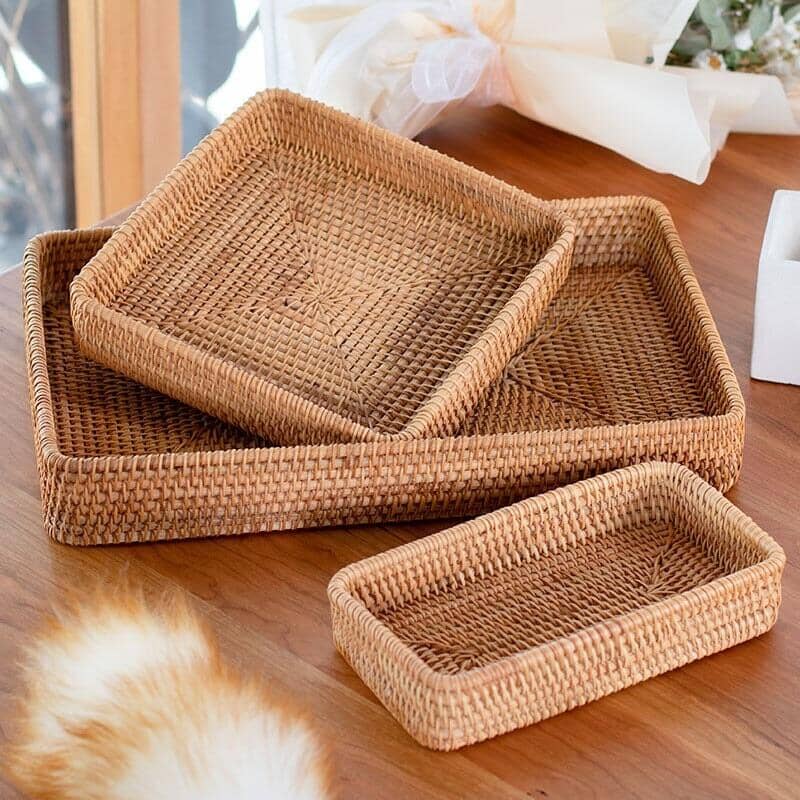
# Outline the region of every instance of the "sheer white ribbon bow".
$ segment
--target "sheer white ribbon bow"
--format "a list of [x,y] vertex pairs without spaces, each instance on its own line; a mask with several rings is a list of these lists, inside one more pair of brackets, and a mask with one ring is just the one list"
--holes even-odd
[[[501,60],[502,23],[510,21],[514,5],[513,0],[504,0],[493,17],[481,21],[471,0],[378,0],[350,14],[345,22],[326,44],[315,61],[301,90],[310,97],[329,101],[334,94],[343,69],[357,72],[354,82],[379,92],[368,118],[403,135],[412,136],[429,125],[444,108],[463,100],[482,105],[510,102],[511,94]],[[287,19],[312,26],[335,18],[337,4],[299,6]],[[383,97],[388,86],[392,89],[389,97]]]

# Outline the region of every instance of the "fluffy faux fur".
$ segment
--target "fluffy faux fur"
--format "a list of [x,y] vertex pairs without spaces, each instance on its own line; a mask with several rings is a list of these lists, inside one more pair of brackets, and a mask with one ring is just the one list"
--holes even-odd
[[331,797],[327,753],[306,721],[279,703],[259,680],[244,678],[222,660],[215,641],[180,595],[155,608],[138,593],[126,592],[122,600],[77,603],[53,617],[29,653],[25,671],[25,690],[18,738],[7,754],[7,768],[14,782],[32,797],[47,800],[269,800],[280,798],[315,800]]

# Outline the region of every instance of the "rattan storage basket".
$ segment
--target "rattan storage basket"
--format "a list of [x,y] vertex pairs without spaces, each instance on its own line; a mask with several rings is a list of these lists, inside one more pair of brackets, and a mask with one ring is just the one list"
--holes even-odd
[[526,339],[567,274],[575,227],[566,216],[521,191],[422,146],[290,93],[271,91],[256,96],[200,144],[133,213],[73,285],[72,319],[83,352],[117,371],[227,421],[283,444],[416,438],[454,433]]
[[780,602],[780,580],[786,556],[779,546],[718,492],[680,464],[650,463],[627,468],[556,490],[346,567],[334,576],[329,586],[335,645],[380,700],[415,739],[433,749],[451,750],[529,725],[764,633],[775,623]]
[[25,258],[24,299],[27,357],[45,531],[55,539],[72,544],[93,544],[233,534],[257,531],[477,514],[562,484],[628,464],[655,459],[682,462],[724,491],[737,479],[742,458],[744,407],[735,377],[666,210],[645,198],[596,198],[561,204],[577,222],[576,258],[567,281],[525,353],[496,384],[482,410],[465,425],[471,435],[423,440],[275,447],[125,379],[81,356],[75,347],[68,306],[68,283],[111,234],[108,230],[45,234],[32,241]]

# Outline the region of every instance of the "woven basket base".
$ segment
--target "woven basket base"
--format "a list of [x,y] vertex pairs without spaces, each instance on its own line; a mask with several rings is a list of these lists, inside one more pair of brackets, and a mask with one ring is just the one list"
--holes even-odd
[[80,457],[158,453],[202,452],[241,447],[267,446],[266,442],[125,378],[81,356],[75,343],[68,307],[61,301],[45,306],[45,338],[54,402],[53,406],[59,450],[67,456]]
[[666,307],[651,276],[639,266],[620,266],[584,260],[575,263],[565,283],[527,347],[511,361],[501,380],[496,383],[462,431],[467,434],[520,431],[531,425],[536,429],[568,428],[699,417],[714,413],[713,403],[704,395]]
[[437,672],[455,675],[552,641],[612,617],[641,608],[671,596],[701,586],[725,574],[724,566],[683,532],[668,523],[643,523],[632,521],[609,536],[583,541],[573,549],[550,552],[534,563],[525,563],[446,592],[418,599],[391,610],[378,611],[375,616]]

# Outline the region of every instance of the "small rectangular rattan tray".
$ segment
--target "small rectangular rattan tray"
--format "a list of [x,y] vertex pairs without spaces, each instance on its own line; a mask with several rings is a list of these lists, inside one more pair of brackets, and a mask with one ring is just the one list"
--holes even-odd
[[682,462],[724,491],[737,479],[742,459],[744,407],[738,385],[667,211],[647,198],[598,198],[559,203],[577,222],[576,257],[564,288],[551,305],[531,344],[496,384],[480,411],[464,426],[470,435],[423,440],[275,447],[121,377],[80,355],[76,348],[69,314],[68,283],[110,236],[110,229],[46,234],[31,242],[25,257],[24,300],[27,357],[45,529],[55,539],[72,544],[127,542],[477,514],[562,484],[628,464],[655,459]]
[[619,470],[541,495],[344,568],[329,584],[334,639],[340,652],[398,721],[419,742],[434,749],[451,750],[529,725],[764,633],[775,623],[781,598],[780,580],[785,560],[783,549],[719,493],[682,465],[651,462]]
[[204,140],[135,211],[76,281],[72,290],[72,318],[82,351],[106,366],[222,419],[283,444],[417,438],[453,434],[525,341],[567,274],[574,235],[574,224],[557,210],[523,192],[427,148],[290,93],[270,91],[256,96]]

